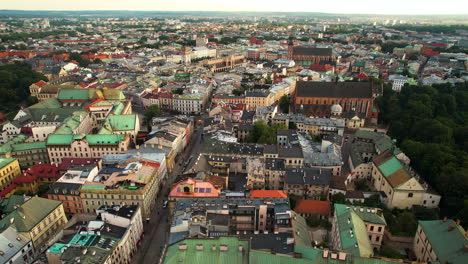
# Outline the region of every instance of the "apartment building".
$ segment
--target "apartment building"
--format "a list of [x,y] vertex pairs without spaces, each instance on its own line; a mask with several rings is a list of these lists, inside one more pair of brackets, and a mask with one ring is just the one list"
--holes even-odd
[[46,143],[49,160],[53,163],[61,163],[63,158],[101,158],[105,155],[112,154],[118,154],[125,153],[129,147],[130,141],[130,136],[121,134],[111,134],[79,135],[67,134],[61,135],[57,134],[51,134],[48,138]]
[[119,244],[122,258],[119,263],[133,263],[133,256],[137,253],[138,247],[144,234],[143,221],[140,207],[136,205],[110,206],[103,205],[97,209],[96,212],[104,222],[109,224],[127,229]]
[[314,199],[318,200],[322,197],[327,197],[330,183],[332,176],[332,170],[330,169],[313,168],[305,167],[298,168],[290,168],[286,169],[284,191],[288,194],[293,194],[299,196],[304,199]]
[[443,220],[437,220],[419,221],[413,244],[413,251],[416,256],[418,262],[443,263],[462,264],[468,262],[468,250],[467,252],[468,238],[467,231],[464,230],[459,221],[454,221],[451,219],[444,218]]
[[3,231],[10,226],[14,226],[19,233],[25,236],[32,241],[35,251],[39,252],[49,245],[49,243],[57,239],[57,237],[61,231],[63,226],[68,222],[61,202],[38,197],[32,197],[6,216],[0,221],[1,231]]
[[[109,160],[102,161],[105,165],[93,179],[84,183],[80,190],[80,194],[85,212],[92,213],[102,205],[139,205],[142,211],[142,214],[145,219],[149,217],[162,181],[166,173],[164,154],[161,162],[157,162],[153,160],[124,155],[123,158],[114,162]],[[116,157],[118,155],[109,155],[109,158]],[[108,162],[114,163],[108,166]]]
[[0,191],[2,191],[6,189],[12,182],[14,178],[20,174],[21,172],[19,165],[18,160],[17,160],[13,158],[0,158]]

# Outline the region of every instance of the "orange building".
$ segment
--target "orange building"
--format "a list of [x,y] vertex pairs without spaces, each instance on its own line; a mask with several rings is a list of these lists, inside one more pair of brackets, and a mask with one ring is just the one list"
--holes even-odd
[[61,182],[55,182],[50,188],[47,194],[47,198],[54,200],[62,201],[63,206],[65,214],[70,217],[74,214],[81,213],[85,213],[85,212],[80,195],[79,190],[82,185],[81,184]]

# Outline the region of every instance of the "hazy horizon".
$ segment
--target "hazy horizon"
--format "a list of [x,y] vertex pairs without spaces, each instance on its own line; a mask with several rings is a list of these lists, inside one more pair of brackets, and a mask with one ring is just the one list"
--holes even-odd
[[97,2],[93,0],[83,0],[70,3],[57,0],[45,0],[41,1],[29,0],[18,0],[3,4],[1,10],[42,11],[141,11],[192,12],[202,11],[225,12],[305,12],[339,14],[400,15],[463,15],[468,14],[468,5],[466,1],[458,0],[445,0],[441,6],[440,2],[432,1],[425,1],[422,7],[420,1],[395,0],[391,2],[387,2],[383,4],[372,0],[358,0],[353,2],[349,1],[339,0],[335,1],[336,3],[317,6],[317,3],[305,0],[278,1],[256,0],[258,1],[246,0],[239,0],[235,2],[224,3],[218,0],[204,0],[196,1],[184,0],[160,1],[138,0],[104,0]]

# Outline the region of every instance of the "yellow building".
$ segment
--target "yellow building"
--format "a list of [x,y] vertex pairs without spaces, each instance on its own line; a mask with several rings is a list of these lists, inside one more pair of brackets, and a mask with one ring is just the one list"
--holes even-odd
[[31,239],[36,252],[39,252],[49,246],[55,240],[57,240],[57,236],[67,222],[62,203],[61,201],[51,200],[38,197],[32,197],[13,211],[0,221],[0,232],[13,225],[19,233],[24,235]]
[[274,94],[273,94],[268,91],[258,90],[254,90],[252,91],[248,91],[245,96],[245,102],[247,110],[254,110],[259,106],[271,106],[275,102],[275,98]]
[[377,190],[385,193],[387,197],[387,207],[392,208],[398,208],[402,209],[411,208],[416,205],[431,208],[437,208],[440,202],[441,196],[433,191],[416,173],[402,163],[397,157],[392,154],[392,151],[388,150],[373,159],[372,166],[371,182]]
[[6,189],[11,183],[13,179],[21,173],[21,172],[18,161],[16,159],[12,158],[0,158],[0,191],[2,191]]
[[145,219],[149,217],[154,206],[161,182],[166,174],[165,159],[160,163],[142,158],[137,158],[121,161],[117,167],[110,167],[101,171],[92,181],[86,182],[79,190],[85,213],[94,213],[96,209],[102,205],[120,205],[124,204],[131,205],[139,205],[142,210],[142,215]]

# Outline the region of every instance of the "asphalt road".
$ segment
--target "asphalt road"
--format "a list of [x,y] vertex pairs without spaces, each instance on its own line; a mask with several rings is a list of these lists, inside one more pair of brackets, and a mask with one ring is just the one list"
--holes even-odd
[[[353,134],[347,134],[351,132],[347,131],[343,136],[343,143],[341,151],[342,153],[342,160],[344,164],[343,163],[342,170],[342,177],[346,176],[347,174],[351,172],[349,164],[349,160],[350,146],[354,136]],[[348,139],[345,138],[348,137]]]
[[162,208],[163,202],[168,199],[168,197],[171,187],[178,175],[183,173],[185,162],[191,157],[196,158],[202,149],[202,142],[201,135],[203,130],[201,127],[197,128],[194,132],[189,144],[181,154],[176,159],[176,163],[172,172],[168,174],[168,179],[161,188],[159,196],[152,213],[149,222],[144,222],[144,229],[145,235],[139,250],[134,259],[139,263],[143,264],[152,263],[159,263],[162,257],[167,242],[169,237],[170,223],[169,208]]

